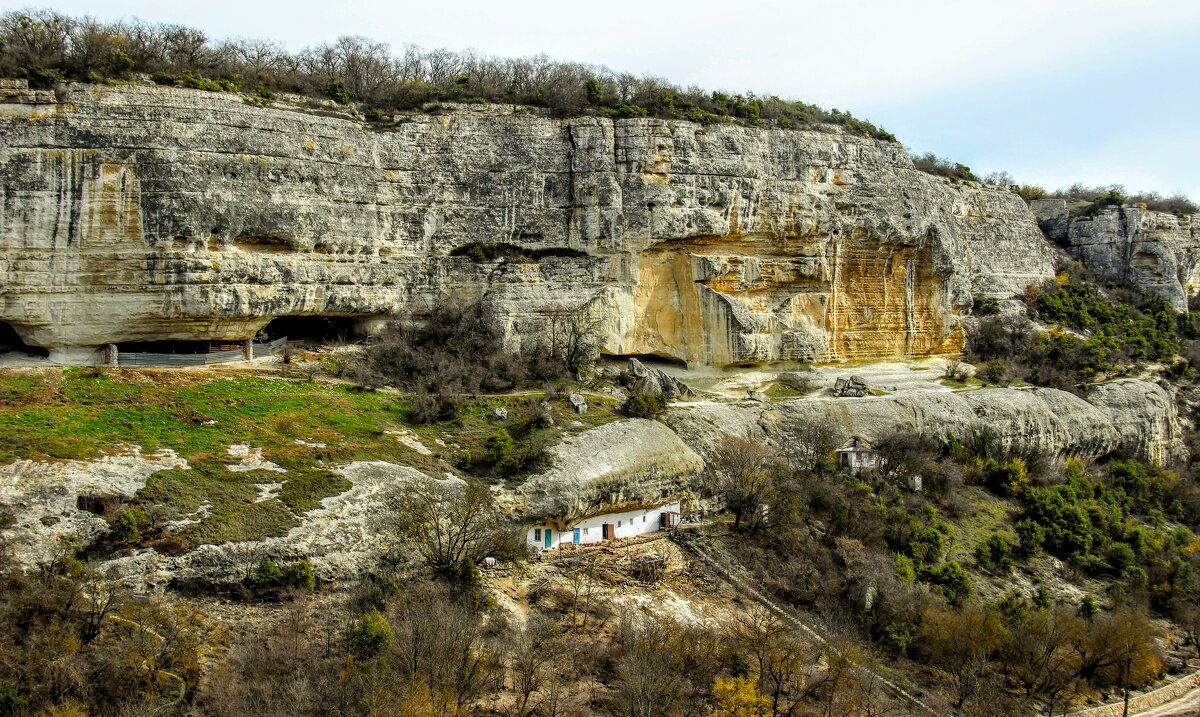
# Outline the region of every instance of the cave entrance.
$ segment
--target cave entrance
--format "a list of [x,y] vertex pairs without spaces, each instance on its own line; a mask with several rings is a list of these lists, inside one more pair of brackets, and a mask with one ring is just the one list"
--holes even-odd
[[301,315],[278,317],[272,320],[260,331],[258,340],[272,341],[286,337],[289,342],[302,342],[306,345],[316,345],[334,342],[344,342],[361,336],[363,332],[359,327],[359,321],[356,317],[329,315]]
[[43,348],[26,344],[14,327],[9,322],[0,322],[0,353],[22,353],[29,356],[48,357],[49,351]]
[[220,342],[205,340],[163,340],[161,341],[129,342],[117,344],[118,354],[131,353],[174,354],[178,355],[199,354],[205,354],[223,350],[240,350],[243,346],[242,342]]
[[660,368],[668,368],[687,369],[688,365],[685,360],[674,357],[657,355],[658,354],[604,354],[603,357],[608,360],[616,362],[626,363],[631,359],[636,359],[645,365]]

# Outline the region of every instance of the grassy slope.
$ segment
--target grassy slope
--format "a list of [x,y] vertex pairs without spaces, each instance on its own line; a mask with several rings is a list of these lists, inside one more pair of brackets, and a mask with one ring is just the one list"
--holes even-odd
[[[297,381],[274,376],[126,369],[95,375],[88,369],[0,372],[0,465],[19,460],[89,459],[136,444],[146,451],[170,448],[189,461],[192,471],[162,471],[152,476],[138,498],[146,506],[167,506],[173,517],[192,515],[205,505],[209,516],[179,534],[189,546],[280,535],[299,523],[298,516],[318,506],[321,499],[344,491],[349,485],[328,467],[354,460],[382,459],[410,464],[436,475],[452,468],[460,450],[482,455],[484,439],[502,425],[517,438],[529,436],[523,408],[533,395],[481,399],[467,408],[460,420],[426,426],[410,426],[407,421],[408,408],[401,396],[357,391],[347,386],[319,381]],[[558,432],[579,430],[615,419],[614,402],[592,397],[592,411],[574,420],[563,400],[558,400],[559,426],[542,437],[552,441]],[[230,445],[240,443],[262,449],[263,457],[288,470],[285,475],[263,470],[235,473],[226,467],[238,461],[227,454]],[[394,432],[408,430],[434,453],[428,457],[400,442]],[[258,483],[284,482],[277,498],[258,501]],[[488,421],[493,406],[507,407],[512,418],[499,425]],[[488,478],[513,479],[493,472]],[[325,447],[297,444],[297,440]]]

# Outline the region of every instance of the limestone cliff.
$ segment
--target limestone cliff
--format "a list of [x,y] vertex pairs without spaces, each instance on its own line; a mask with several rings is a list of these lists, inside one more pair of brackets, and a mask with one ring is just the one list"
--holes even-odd
[[1072,257],[1100,276],[1161,296],[1179,310],[1187,311],[1188,299],[1200,291],[1200,216],[1180,216],[1169,213],[1150,211],[1143,205],[1109,206],[1087,215],[1070,217],[1065,199],[1034,200],[1031,207],[1047,236],[1064,247]]
[[[1013,194],[918,173],[902,146],[835,133],[769,130],[652,119],[551,118],[529,108],[466,106],[436,114],[413,114],[382,130],[333,108],[283,101],[261,108],[237,95],[147,86],[68,86],[54,94],[12,90],[0,98],[0,316],[25,340],[63,357],[114,342],[172,339],[245,339],[279,316],[331,315],[371,322],[448,293],[492,301],[515,334],[534,330],[551,307],[588,305],[603,321],[603,350],[615,354],[655,354],[707,365],[872,358],[957,351],[963,341],[959,317],[975,296],[1007,296],[1052,273],[1051,252],[1027,207]],[[449,255],[453,250],[479,241],[578,251],[530,265]]]
[[942,440],[949,430],[963,438],[976,429],[991,432],[1004,448],[1023,453],[1037,453],[1045,456],[1095,458],[1118,452],[1162,464],[1180,453],[1182,435],[1170,394],[1153,383],[1128,380],[1096,386],[1086,400],[1069,393],[1049,388],[995,389],[960,392],[922,392],[856,399],[817,398],[766,405],[704,404],[670,412],[666,420],[685,442],[703,456],[715,448],[724,434],[767,440],[785,449],[804,438],[796,435],[812,425],[830,426],[841,441],[855,434],[872,441],[897,430],[913,430]]

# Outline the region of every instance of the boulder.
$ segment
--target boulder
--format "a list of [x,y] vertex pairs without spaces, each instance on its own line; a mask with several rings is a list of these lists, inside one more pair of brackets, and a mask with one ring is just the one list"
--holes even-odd
[[586,398],[582,395],[577,393],[573,393],[568,396],[568,400],[577,414],[583,414],[587,412],[589,407]]
[[623,386],[630,391],[658,395],[664,395],[670,398],[692,397],[693,393],[689,387],[678,379],[666,373],[660,369],[648,367],[636,358],[631,358],[626,369],[621,375],[620,379]]

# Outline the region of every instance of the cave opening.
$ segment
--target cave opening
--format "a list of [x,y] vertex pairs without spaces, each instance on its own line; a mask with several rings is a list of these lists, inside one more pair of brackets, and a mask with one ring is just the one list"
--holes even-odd
[[272,341],[286,337],[289,342],[301,341],[308,345],[314,345],[335,342],[345,342],[363,335],[358,319],[348,316],[326,315],[296,315],[278,317],[272,320],[259,332],[258,340]]
[[30,356],[45,357],[49,356],[49,351],[43,348],[26,344],[14,327],[10,323],[0,321],[0,353],[23,353]]
[[616,362],[626,363],[631,359],[636,359],[645,365],[663,368],[667,367],[681,369],[687,369],[688,365],[686,361],[676,357],[653,354],[603,354],[604,359]]
[[156,341],[126,342],[117,344],[118,353],[146,353],[183,355],[190,354],[204,354],[222,350],[237,350],[242,348],[242,342],[221,342],[206,340],[160,340]]

